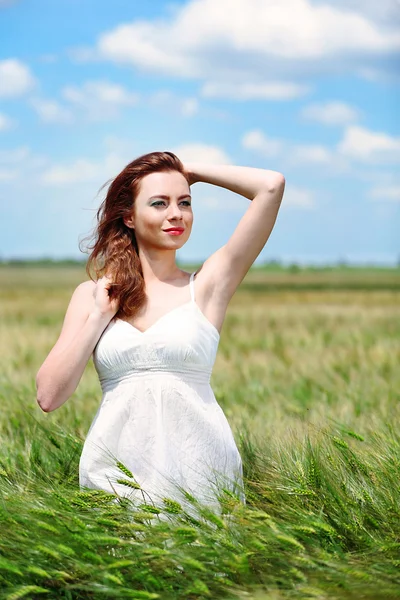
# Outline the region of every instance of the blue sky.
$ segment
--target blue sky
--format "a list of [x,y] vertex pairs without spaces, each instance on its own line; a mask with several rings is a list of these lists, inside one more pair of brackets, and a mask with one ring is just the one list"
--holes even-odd
[[[92,230],[95,212],[104,194],[97,195],[101,185],[119,173],[135,157],[154,150],[173,150],[182,161],[245,165],[281,171],[287,180],[285,194],[276,225],[256,263],[275,258],[285,262],[326,263],[344,259],[354,263],[396,264],[400,255],[400,121],[395,110],[400,104],[400,2],[396,0],[248,0],[130,1],[96,2],[92,0],[0,0],[0,258],[25,257],[82,257],[77,242]],[[182,261],[203,260],[226,242],[249,205],[248,199],[215,186],[199,183],[192,186],[194,221],[191,238],[177,254]]]

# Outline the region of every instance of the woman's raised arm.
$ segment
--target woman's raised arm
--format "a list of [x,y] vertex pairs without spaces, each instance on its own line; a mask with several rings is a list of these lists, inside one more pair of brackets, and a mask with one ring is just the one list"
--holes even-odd
[[200,182],[212,184],[224,188],[241,195],[252,201],[258,193],[267,189],[272,190],[276,190],[276,196],[280,200],[282,196],[280,186],[284,181],[284,177],[281,173],[277,171],[253,167],[221,164],[217,165],[198,163],[185,163],[184,167],[189,176],[189,184]]
[[218,299],[218,304],[226,306],[235,291],[266,243],[273,229],[283,197],[285,185],[285,179],[282,173],[276,171],[245,166],[225,165],[213,165],[197,163],[186,163],[184,166],[189,175],[189,184],[200,182],[209,183],[229,190],[243,196],[251,201],[245,213],[239,222],[226,244],[213,253],[203,264],[202,269],[203,286],[208,290],[208,294]]

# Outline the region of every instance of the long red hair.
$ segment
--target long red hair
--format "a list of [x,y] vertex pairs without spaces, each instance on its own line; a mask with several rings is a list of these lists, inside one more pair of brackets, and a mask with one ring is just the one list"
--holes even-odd
[[183,174],[189,183],[189,178],[180,159],[172,152],[153,152],[140,156],[131,162],[113,179],[109,180],[101,187],[99,192],[110,183],[107,193],[97,212],[97,224],[93,233],[87,239],[93,240],[86,248],[91,251],[86,266],[86,271],[90,279],[94,280],[91,273],[92,268],[97,280],[106,275],[113,281],[108,292],[111,299],[117,298],[119,302],[119,308],[116,316],[123,318],[131,317],[142,307],[146,300],[145,285],[135,232],[124,223],[124,217],[129,217],[132,213],[136,197],[139,192],[141,179],[152,172],[165,171],[177,171]]

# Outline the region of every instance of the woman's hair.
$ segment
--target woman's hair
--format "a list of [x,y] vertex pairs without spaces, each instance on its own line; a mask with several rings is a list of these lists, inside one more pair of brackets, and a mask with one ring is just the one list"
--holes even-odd
[[92,280],[91,267],[98,279],[106,275],[113,281],[109,287],[109,299],[118,299],[119,307],[116,316],[121,318],[130,317],[139,310],[146,300],[145,286],[136,237],[134,229],[125,225],[123,218],[131,216],[136,198],[139,192],[141,179],[150,173],[165,171],[177,171],[183,174],[189,183],[189,178],[180,159],[171,152],[153,152],[140,156],[131,162],[113,179],[109,180],[101,187],[99,192],[111,181],[106,195],[97,212],[97,224],[93,234],[87,237],[92,242],[86,248],[91,251],[87,262],[86,272]]

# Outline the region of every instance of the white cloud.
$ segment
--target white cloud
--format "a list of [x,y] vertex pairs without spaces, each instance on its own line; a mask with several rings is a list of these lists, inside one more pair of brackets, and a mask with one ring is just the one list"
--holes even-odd
[[324,164],[328,165],[332,163],[333,155],[331,151],[322,145],[309,145],[301,144],[299,145],[293,145],[290,151],[290,162],[296,165],[301,164]]
[[371,67],[362,67],[357,70],[357,75],[361,78],[374,83],[382,82],[386,80],[386,76],[384,72],[383,74],[380,69],[375,68]]
[[169,90],[159,90],[149,96],[148,100],[149,104],[155,107],[160,108],[169,113],[173,112],[184,117],[191,117],[199,112],[199,103],[197,99],[193,97],[181,97]]
[[295,207],[308,210],[315,208],[315,197],[314,192],[297,186],[294,186],[290,184],[285,184],[285,190],[284,197],[282,203],[282,207]]
[[108,60],[120,64],[133,65],[143,70],[181,77],[210,79],[210,71],[220,81],[238,83],[259,81],[261,71],[263,82],[289,79],[314,72],[336,72],[338,67],[353,70],[369,63],[371,57],[397,51],[400,47],[400,36],[394,24],[386,23],[385,27],[367,14],[362,14],[356,9],[327,4],[316,4],[310,0],[287,0],[281,3],[274,0],[192,0],[176,7],[171,16],[150,20],[141,20],[122,24],[100,35],[95,49],[75,49],[75,58],[79,60]]
[[359,115],[358,110],[343,102],[337,101],[330,101],[332,102],[310,104],[310,105],[304,107],[300,112],[300,116],[305,119],[322,123],[326,125],[343,125],[356,121]]
[[122,106],[135,106],[139,100],[139,94],[127,91],[123,86],[103,80],[98,81],[86,81],[81,87],[69,85],[61,89],[61,94],[68,105],[63,105],[56,100],[34,98],[30,99],[30,103],[44,123],[72,124],[77,121],[79,114],[90,121],[106,120],[118,116]]
[[182,113],[183,116],[190,117],[198,113],[199,109],[199,103],[197,99],[195,98],[187,98],[182,101],[181,109]]
[[400,11],[399,0],[381,0],[378,2],[374,0],[314,0],[314,3],[323,4],[332,4],[337,8],[341,8],[359,13],[374,21],[391,25],[400,22]]
[[252,150],[265,157],[274,157],[278,156],[282,153],[284,146],[284,142],[281,140],[268,138],[261,130],[252,130],[245,134],[242,139],[242,145],[245,149]]
[[69,59],[75,62],[81,63],[82,62],[95,62],[99,60],[99,57],[95,49],[87,47],[77,46],[78,47],[73,47],[66,50],[66,53]]
[[216,146],[197,143],[190,144],[184,144],[173,149],[171,151],[178,156],[182,162],[193,162],[212,164],[232,164],[230,157],[226,154],[224,150]]
[[135,93],[127,91],[123,86],[103,80],[87,81],[81,87],[75,86],[65,86],[61,92],[64,99],[76,108],[83,109],[87,115],[92,120],[105,120],[117,116],[121,107],[126,106],[135,106],[139,100],[139,95]]
[[7,168],[0,167],[0,182],[12,181],[18,178],[18,173],[19,173],[17,169]]
[[17,122],[13,119],[9,117],[5,114],[4,113],[0,113],[0,132],[8,130],[14,127],[14,125],[15,127]]
[[50,166],[42,172],[38,178],[39,185],[50,186],[69,185],[79,183],[92,182],[100,185],[110,178],[115,176],[122,170],[125,165],[121,158],[113,153],[108,153],[102,160],[96,161],[91,161],[85,158],[80,158],[73,162],[68,164],[61,164]]
[[327,148],[321,145],[313,144],[296,144],[290,141],[281,139],[273,139],[268,137],[260,130],[253,130],[244,134],[242,138],[242,146],[246,149],[252,151],[265,158],[280,158],[289,165],[294,166],[305,164],[328,165],[332,163],[333,157],[332,152]]
[[374,132],[362,127],[354,125],[350,125],[345,128],[342,138],[337,145],[330,148],[320,144],[298,144],[289,140],[268,138],[261,130],[254,130],[244,133],[241,142],[244,148],[254,152],[264,158],[280,158],[284,167],[306,165],[325,166],[333,174],[340,172],[350,172],[357,162],[369,165],[374,164],[379,165],[385,163],[395,163],[400,161],[400,137],[394,137],[382,132]]
[[70,124],[74,122],[74,118],[72,112],[56,101],[36,98],[31,98],[30,103],[37,113],[42,121],[46,123],[51,123]]
[[36,81],[29,68],[18,59],[8,59],[0,61],[0,98],[10,98],[22,96],[33,89],[36,85]]
[[223,98],[241,101],[252,100],[290,100],[297,98],[306,94],[310,91],[308,86],[298,84],[289,82],[282,82],[250,83],[206,82],[201,89],[201,95],[205,97],[216,98]]
[[62,93],[65,98],[71,102],[91,109],[91,101],[99,101],[106,104],[129,105],[135,104],[138,98],[137,94],[127,92],[122,86],[105,81],[89,81],[84,83],[81,89],[73,86],[67,86],[63,89]]
[[129,162],[135,158],[136,152],[136,147],[131,139],[125,139],[118,135],[113,134],[109,134],[104,137],[102,144],[105,149],[107,154],[111,154],[120,156],[124,164]]
[[11,182],[15,192],[17,187],[22,188],[26,188],[26,181],[34,182],[38,173],[48,164],[49,160],[45,155],[33,154],[31,150],[28,146],[24,145],[11,149],[11,148],[0,150],[0,181],[5,185]]
[[389,186],[376,187],[372,188],[369,193],[369,196],[372,200],[379,201],[400,202],[400,185],[393,185]]
[[61,185],[78,183],[95,180],[99,174],[99,165],[86,159],[79,159],[69,165],[56,165],[51,167],[42,174],[39,181],[44,185]]
[[362,161],[374,163],[389,162],[396,162],[400,161],[400,137],[391,136],[383,132],[375,132],[359,126],[351,125],[345,129],[343,140],[338,144],[338,151],[344,156],[357,161]]
[[[35,171],[32,177],[37,184],[47,187],[71,185],[79,183],[91,183],[95,186],[99,186],[109,179],[116,176],[128,163],[141,153],[132,150],[132,142],[125,141],[113,136],[108,136],[102,141],[106,151],[104,157],[96,161],[81,157],[72,162],[54,163],[42,156],[33,156],[27,146],[8,151],[0,151],[0,167],[17,167],[28,162]],[[202,144],[186,144],[171,150],[184,162],[197,162],[213,164],[231,163],[230,159],[223,150],[215,146],[209,146]],[[29,161],[25,160],[29,157]]]
[[25,145],[26,146],[21,146],[14,149],[0,150],[0,165],[9,164],[18,164],[24,162],[31,154],[29,147]]

